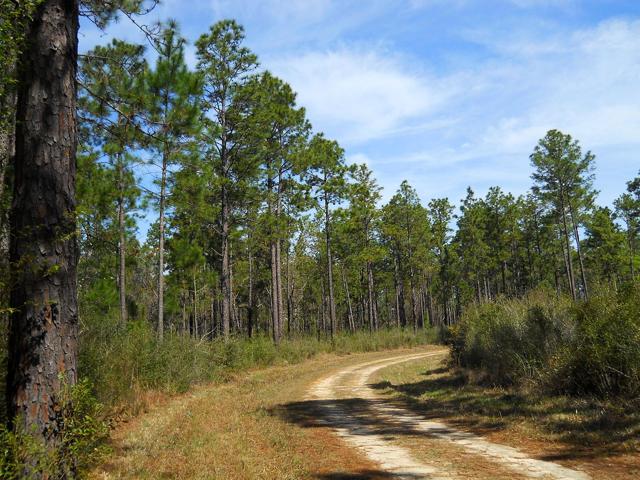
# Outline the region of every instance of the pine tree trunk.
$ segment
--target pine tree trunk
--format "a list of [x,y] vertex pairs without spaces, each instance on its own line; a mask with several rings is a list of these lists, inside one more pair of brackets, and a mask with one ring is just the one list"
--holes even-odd
[[635,243],[633,237],[629,239],[630,257],[630,269],[632,283],[635,280],[634,262],[635,256]]
[[404,302],[405,304],[403,289],[403,281],[402,283],[399,255],[396,253],[394,256],[394,278],[397,295],[397,313],[398,325],[403,328],[406,326],[406,318],[405,309]]
[[375,299],[374,286],[373,272],[371,263],[369,260],[366,267],[367,269],[367,283],[368,299],[369,319],[370,327],[371,331],[376,331],[378,327],[377,316],[377,312]]
[[248,296],[247,305],[248,303],[247,312],[247,333],[249,338],[251,338],[253,333],[254,310],[253,297],[253,261],[251,248],[249,245],[248,252],[248,270],[249,268],[248,277]]
[[[330,222],[329,203],[326,191],[324,196],[325,224],[325,235],[326,245],[327,267],[328,290],[329,298],[329,313],[331,336],[333,342],[336,333],[337,326],[335,302],[333,278],[333,271],[331,247]],[[326,174],[325,176],[325,182],[326,180]]]
[[292,290],[291,292],[292,284],[291,279],[290,256],[289,249],[287,249],[286,258],[286,287],[287,315],[287,334],[290,338],[291,331],[292,319],[293,312],[292,297]]
[[280,314],[279,309],[278,289],[277,270],[277,251],[276,240],[272,238],[270,245],[270,253],[271,257],[270,259],[271,281],[271,305],[272,327],[273,340],[276,345],[280,344],[279,321]]
[[120,318],[123,324],[127,322],[126,289],[126,260],[125,217],[124,204],[125,200],[124,195],[124,168],[120,154],[118,158],[118,188],[119,192],[118,207],[118,220],[119,242],[118,246],[119,264],[118,272],[119,290],[119,296]]
[[194,328],[194,338],[198,338],[199,334],[198,321],[197,298],[197,292],[196,273],[194,269],[193,276],[193,306]]
[[575,241],[576,245],[576,249],[578,257],[582,283],[583,284],[584,294],[585,299],[588,299],[588,288],[586,279],[586,275],[581,247],[580,242],[578,226],[576,218],[576,215],[571,202],[569,200],[569,208]]
[[165,207],[167,164],[167,152],[163,155],[160,192],[159,219],[159,240],[158,263],[158,319],[157,330],[159,340],[162,340],[164,335],[164,254],[165,232]]
[[222,297],[222,311],[221,311],[223,335],[225,339],[229,337],[230,332],[231,314],[231,296],[230,273],[230,263],[229,232],[230,228],[229,221],[229,209],[227,191],[226,185],[223,185],[222,190],[221,228],[221,270],[220,285]]
[[349,292],[347,279],[345,274],[344,265],[341,265],[341,270],[343,283],[345,291],[346,301],[347,299],[348,314],[349,326],[351,331],[354,332],[355,330],[355,324],[353,310]]
[[577,299],[575,281],[573,266],[573,261],[571,255],[571,250],[569,238],[569,233],[566,215],[566,207],[564,203],[564,195],[561,191],[561,213],[563,228],[563,232],[564,248],[566,248],[566,255],[567,275],[571,294],[574,301]]
[[77,345],[78,321],[76,275],[77,257],[75,184],[76,174],[76,92],[75,88],[77,52],[78,2],[69,0],[46,0],[36,10],[27,32],[27,41],[22,56],[17,105],[13,200],[11,214],[11,233],[10,258],[12,267],[10,305],[14,309],[11,317],[7,398],[9,418],[18,418],[23,429],[43,438],[47,445],[53,446],[59,443],[60,393],[64,383],[74,385],[77,377]]
[[[275,262],[276,284],[276,299],[278,307],[277,313],[278,343],[279,343],[282,338],[283,326],[283,318],[284,308],[282,296],[282,267],[281,248],[282,244],[280,231],[278,234],[275,243]],[[276,208],[275,210],[278,221],[282,215],[282,205],[283,185],[282,172],[279,172],[277,186]]]

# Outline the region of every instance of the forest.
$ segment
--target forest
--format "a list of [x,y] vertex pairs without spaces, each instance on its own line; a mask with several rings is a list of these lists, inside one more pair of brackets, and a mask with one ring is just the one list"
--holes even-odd
[[[104,419],[122,405],[134,413],[140,388],[182,392],[193,384],[225,377],[225,372],[287,360],[295,363],[322,351],[364,351],[439,341],[451,347],[451,360],[463,367],[485,369],[496,384],[515,384],[527,378],[555,392],[636,398],[640,391],[640,177],[620,179],[619,196],[612,205],[601,205],[594,184],[598,152],[591,152],[569,133],[551,129],[530,150],[531,190],[517,196],[496,186],[479,196],[470,185],[463,199],[421,198],[408,180],[385,195],[369,165],[349,162],[339,142],[315,130],[287,80],[276,77],[246,45],[244,28],[234,20],[219,20],[195,40],[196,64],[192,69],[185,58],[186,41],[176,21],[144,25],[145,2],[74,2],[39,0],[27,2],[2,1],[0,193],[2,356],[8,402],[4,419],[2,468],[20,478],[25,471],[38,474],[48,461],[70,478],[84,468],[81,458],[107,436]],[[114,39],[79,55],[73,39],[80,15],[104,28],[118,10],[146,34],[145,45]],[[34,427],[49,445],[60,445],[57,432],[68,432],[61,456],[20,467],[32,445],[19,435]],[[45,400],[30,380],[42,349],[49,349],[50,363],[65,366],[35,383],[51,390]],[[34,414],[27,407],[33,394],[61,415],[52,431],[46,412]],[[40,321],[58,330],[44,348],[34,339],[43,332]],[[38,51],[56,40],[66,46],[44,59]],[[72,419],[84,413],[88,421],[75,431]]]

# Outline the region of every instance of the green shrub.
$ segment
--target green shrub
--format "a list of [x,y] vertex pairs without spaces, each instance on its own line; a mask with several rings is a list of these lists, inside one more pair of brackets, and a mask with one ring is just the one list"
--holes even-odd
[[618,293],[605,289],[593,288],[597,291],[588,301],[575,304],[568,297],[556,295],[553,291],[540,290],[532,292],[520,299],[505,299],[469,308],[464,314],[460,324],[444,332],[443,337],[452,347],[452,360],[463,366],[483,370],[494,383],[505,384],[532,382],[549,390],[563,393],[632,396],[640,393],[640,286],[622,288]]
[[[63,386],[61,397],[61,407],[57,425],[60,435],[60,442],[53,448],[47,448],[42,440],[30,432],[18,429],[14,431],[0,425],[0,479],[37,479],[44,478],[57,479],[82,477],[89,467],[102,457],[106,453],[105,440],[108,435],[108,426],[102,419],[101,407],[93,397],[91,386],[86,379],[71,387]],[[16,419],[15,425],[22,425],[21,419]]]
[[524,378],[533,379],[538,377],[548,360],[557,350],[558,346],[564,344],[575,328],[571,313],[572,306],[569,300],[546,291],[533,291],[521,299],[501,299],[495,302],[472,307],[464,314],[460,325],[450,333],[454,359],[463,366],[480,368],[486,371],[492,381],[503,384],[511,383]]
[[640,286],[626,288],[616,294],[608,291],[601,292],[590,300],[577,308],[577,327],[571,343],[559,353],[550,366],[550,381],[557,389],[577,394],[590,393],[601,395],[613,394],[617,395],[636,396],[640,393]]
[[83,319],[83,332],[80,343],[80,374],[92,380],[98,400],[110,407],[118,407],[135,412],[139,405],[138,397],[141,390],[154,390],[170,393],[183,392],[196,383],[226,380],[235,372],[282,363],[297,363],[321,353],[333,352],[342,354],[412,346],[437,342],[435,330],[427,329],[416,332],[397,329],[386,329],[375,332],[339,333],[333,343],[327,338],[319,339],[315,336],[303,336],[284,339],[277,348],[267,335],[257,335],[250,339],[244,338],[201,340],[168,332],[161,343],[157,338],[150,324],[143,321],[129,322],[125,328],[116,318],[99,318],[93,317]]

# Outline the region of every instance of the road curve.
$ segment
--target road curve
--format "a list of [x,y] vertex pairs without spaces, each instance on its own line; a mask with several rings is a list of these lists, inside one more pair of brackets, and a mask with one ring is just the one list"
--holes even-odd
[[[407,449],[393,443],[390,438],[392,432],[412,432],[456,445],[484,460],[493,462],[523,477],[560,480],[590,480],[589,476],[583,472],[564,467],[556,463],[535,459],[514,448],[493,443],[479,436],[455,429],[443,423],[427,420],[406,409],[390,403],[368,385],[368,378],[377,371],[392,365],[418,359],[444,355],[447,351],[441,350],[436,352],[407,353],[347,367],[313,384],[308,393],[307,399],[320,407],[320,423],[328,426],[349,445],[359,450],[393,478],[410,479],[450,480],[461,478],[456,472],[446,471],[418,459]],[[367,408],[357,408],[364,404]]]

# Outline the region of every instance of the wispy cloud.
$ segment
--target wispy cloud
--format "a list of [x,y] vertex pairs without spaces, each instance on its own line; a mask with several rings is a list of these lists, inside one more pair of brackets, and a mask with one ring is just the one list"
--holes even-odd
[[[389,195],[405,177],[416,186],[424,199],[445,195],[458,200],[469,183],[480,192],[496,182],[519,194],[530,186],[528,156],[538,139],[550,128],[559,128],[579,139],[585,148],[594,150],[602,168],[597,172],[603,201],[608,203],[623,187],[624,181],[637,173],[638,163],[633,152],[640,150],[640,7],[633,1],[596,3],[573,0],[430,0],[367,0],[365,9],[361,0],[193,0],[187,8],[181,0],[166,0],[154,16],[177,18],[191,41],[218,19],[235,18],[246,27],[248,45],[259,54],[263,65],[292,85],[315,127],[344,144],[349,161],[369,163]],[[81,41],[84,47],[107,40],[83,25]],[[110,35],[134,39],[135,29],[124,22],[110,30]]]
[[380,137],[407,127],[409,121],[431,115],[453,94],[452,89],[442,80],[418,73],[392,54],[373,50],[343,49],[323,52],[313,52],[269,61],[266,65],[289,82],[299,94],[299,102],[307,108],[311,121],[328,134],[350,144],[356,144]]

